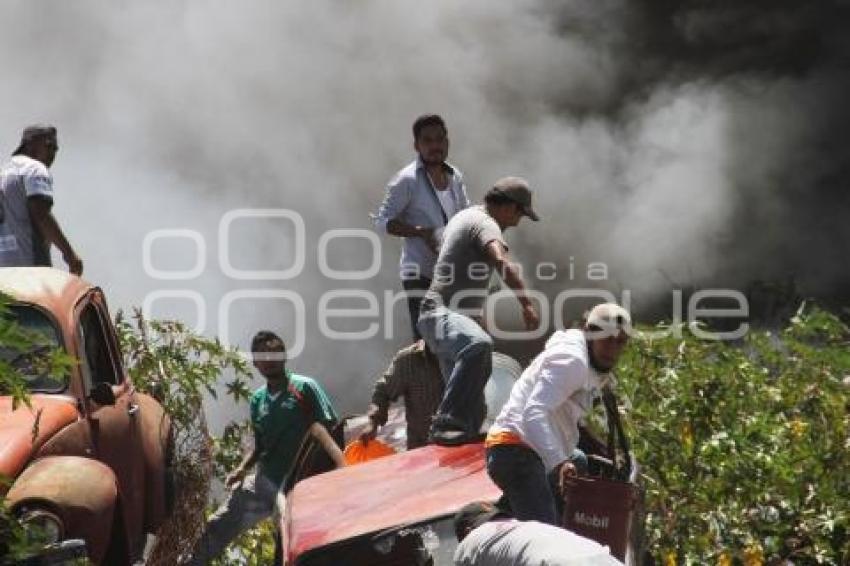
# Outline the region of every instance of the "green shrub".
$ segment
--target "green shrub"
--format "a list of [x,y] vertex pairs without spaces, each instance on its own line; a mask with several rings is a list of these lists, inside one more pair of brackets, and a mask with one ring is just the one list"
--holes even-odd
[[848,414],[850,363],[850,330],[832,314],[803,305],[786,329],[776,332],[752,330],[740,343],[698,340],[685,330],[680,338],[635,339],[622,360],[618,374],[622,390],[632,407],[625,412],[635,454],[645,475],[648,544],[654,556],[663,563],[755,564],[790,559],[796,564],[850,564],[850,418]]

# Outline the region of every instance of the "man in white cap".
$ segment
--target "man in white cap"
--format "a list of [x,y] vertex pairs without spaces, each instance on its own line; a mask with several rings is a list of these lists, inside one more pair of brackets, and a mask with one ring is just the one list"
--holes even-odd
[[0,196],[2,203],[0,214],[0,267],[25,266],[51,266],[50,245],[54,244],[58,247],[71,273],[81,275],[83,267],[82,261],[71,246],[51,211],[53,204],[53,179],[49,171],[58,150],[57,132],[55,127],[47,125],[31,125],[24,129],[20,143],[11,160],[0,170]]
[[525,215],[535,221],[540,219],[532,207],[532,193],[526,180],[516,177],[506,177],[497,181],[485,196],[484,206],[474,206],[457,213],[446,226],[432,281],[421,305],[418,329],[430,349],[437,356],[446,385],[444,395],[432,424],[429,440],[440,445],[457,445],[478,440],[478,433],[485,416],[483,393],[491,372],[493,341],[479,323],[492,272],[496,271],[516,295],[526,327],[531,330],[538,327],[539,317],[526,291],[522,277],[509,254],[503,231],[518,224]]
[[589,313],[583,329],[573,329],[555,332],[538,355],[513,386],[510,396],[488,433],[485,443],[487,468],[492,481],[501,488],[514,516],[518,519],[557,524],[555,496],[551,483],[560,490],[566,479],[586,467],[586,457],[577,448],[579,437],[578,424],[592,408],[593,400],[600,395],[602,389],[613,385],[614,379],[611,373],[627,343],[631,326],[631,315],[621,306],[611,303],[596,305]]

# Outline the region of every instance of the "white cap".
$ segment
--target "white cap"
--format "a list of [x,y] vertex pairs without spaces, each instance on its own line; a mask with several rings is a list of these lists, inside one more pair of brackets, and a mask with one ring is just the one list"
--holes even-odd
[[601,330],[608,331],[623,329],[630,329],[632,323],[630,314],[626,309],[614,303],[603,303],[593,307],[587,317],[586,325],[595,327]]

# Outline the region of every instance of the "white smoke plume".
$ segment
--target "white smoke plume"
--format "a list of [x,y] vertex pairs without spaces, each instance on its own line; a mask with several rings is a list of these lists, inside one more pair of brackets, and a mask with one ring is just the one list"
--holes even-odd
[[[410,126],[416,115],[434,111],[446,117],[452,142],[449,158],[465,172],[471,196],[478,201],[496,178],[515,173],[531,180],[543,222],[522,224],[507,236],[526,268],[544,260],[558,265],[556,281],[529,281],[547,293],[586,285],[586,265],[604,261],[609,279],[591,285],[632,292],[637,306],[646,308],[673,286],[746,286],[749,281],[794,276],[804,292],[832,296],[846,288],[847,197],[843,187],[847,167],[846,54],[838,5],[783,2],[586,1],[540,2],[437,1],[428,3],[371,0],[352,4],[322,0],[306,3],[255,2],[37,3],[20,1],[6,3],[0,47],[3,75],[0,103],[0,146],[13,150],[23,125],[36,121],[58,125],[61,148],[54,167],[57,217],[86,263],[86,277],[105,288],[114,308],[139,304],[152,291],[192,290],[204,298],[205,333],[218,334],[222,299],[235,290],[293,291],[303,297],[308,322],[303,336],[297,336],[292,309],[272,300],[235,302],[227,332],[232,342],[246,347],[254,330],[266,326],[305,346],[292,366],[325,382],[344,413],[365,409],[372,381],[408,336],[405,306],[397,304],[392,337],[384,338],[382,302],[377,336],[365,341],[339,341],[322,336],[314,317],[322,294],[339,288],[397,291],[398,240],[383,237],[379,274],[365,282],[335,282],[320,274],[315,251],[321,235],[334,228],[371,229],[367,213],[376,209],[389,176],[413,157]],[[291,209],[306,220],[306,263],[300,276],[287,281],[247,281],[230,278],[220,267],[219,222],[228,211],[247,208]],[[234,268],[283,270],[295,260],[294,233],[284,220],[234,222],[228,247]],[[159,229],[195,230],[205,241],[203,273],[191,281],[158,280],[144,270],[142,249],[146,234]],[[191,240],[162,238],[151,248],[154,267],[163,270],[191,270],[199,254]],[[335,269],[366,269],[371,261],[367,242],[337,241],[329,259]],[[194,305],[186,299],[160,300],[153,314],[196,321]],[[335,322],[336,329],[365,329],[371,320]]]

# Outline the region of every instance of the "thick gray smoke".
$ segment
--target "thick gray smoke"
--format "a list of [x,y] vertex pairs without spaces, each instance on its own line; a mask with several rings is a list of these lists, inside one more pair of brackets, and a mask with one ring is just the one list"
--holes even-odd
[[[485,1],[413,3],[390,0],[344,3],[319,0],[310,3],[160,2],[107,7],[100,2],[6,3],[0,55],[4,71],[0,100],[0,146],[12,149],[25,123],[48,120],[59,127],[61,149],[55,165],[58,217],[86,262],[86,276],[105,288],[115,307],[139,304],[154,291],[194,291],[205,300],[200,310],[188,298],[159,299],[153,314],[196,321],[201,310],[206,334],[218,334],[224,311],[230,313],[225,330],[231,342],[245,346],[256,327],[270,327],[304,346],[293,367],[324,380],[344,411],[362,411],[368,399],[369,384],[408,335],[403,304],[395,306],[394,332],[386,338],[384,290],[397,291],[398,241],[383,237],[379,273],[366,281],[335,281],[320,273],[316,251],[322,235],[333,229],[371,229],[367,214],[376,208],[389,175],[412,158],[410,123],[421,112],[441,112],[449,123],[452,160],[465,172],[472,197],[479,200],[490,182],[505,174],[521,174],[533,182],[544,221],[522,224],[507,235],[533,286],[549,293],[584,285],[631,292],[636,306],[648,312],[660,301],[668,310],[671,287],[746,287],[750,281],[794,278],[804,293],[839,298],[849,282],[844,262],[850,230],[846,222],[848,150],[846,19],[838,3],[780,2],[593,1],[496,3]],[[152,230],[187,229],[203,236],[202,271],[192,280],[163,280],[144,270],[143,241]],[[225,246],[234,269],[285,269],[297,259],[298,237],[286,219],[235,220],[227,242],[220,242],[218,225],[228,211],[259,208],[296,210],[305,220],[304,271],[286,281],[240,280],[224,271],[219,260]],[[330,322],[338,330],[365,330],[371,322],[381,323],[376,337],[349,342],[323,336],[315,317],[321,296],[336,289],[362,289],[376,294],[379,317]],[[166,271],[191,270],[199,254],[192,240],[159,238],[150,248],[153,267]],[[367,269],[372,261],[368,241],[338,239],[330,246],[329,263],[334,269]],[[235,298],[233,291],[294,292],[305,302],[305,331],[298,331],[295,310],[280,300]],[[534,278],[538,261],[557,265],[554,282]],[[587,267],[597,261],[608,266],[605,281],[587,281]],[[362,308],[365,302],[340,301],[332,306]]]

